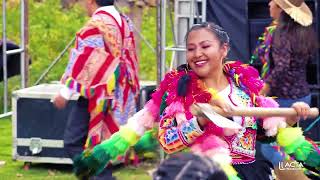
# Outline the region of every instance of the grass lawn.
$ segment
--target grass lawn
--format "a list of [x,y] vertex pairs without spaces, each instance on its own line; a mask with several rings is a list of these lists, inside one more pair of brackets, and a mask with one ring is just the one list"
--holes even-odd
[[[13,162],[11,153],[12,151],[12,134],[11,117],[6,119],[0,119],[0,161],[5,161],[4,165],[0,165],[0,180],[29,179],[33,180],[36,179],[62,179],[60,180],[69,179],[76,179],[72,173],[72,167],[64,165],[44,164],[31,164],[29,170],[24,170],[24,162],[14,161]],[[146,180],[152,178],[148,175],[148,171],[154,168],[156,163],[154,162],[144,162],[139,165],[139,167],[130,166],[124,167],[116,167],[114,170],[114,175],[120,180]]]

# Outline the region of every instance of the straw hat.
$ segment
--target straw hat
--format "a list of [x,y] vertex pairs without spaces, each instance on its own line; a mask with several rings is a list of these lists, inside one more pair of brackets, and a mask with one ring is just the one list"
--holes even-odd
[[305,0],[274,0],[275,3],[282,9],[295,21],[303,26],[308,26],[312,24],[313,18],[311,10],[309,8],[304,1]]

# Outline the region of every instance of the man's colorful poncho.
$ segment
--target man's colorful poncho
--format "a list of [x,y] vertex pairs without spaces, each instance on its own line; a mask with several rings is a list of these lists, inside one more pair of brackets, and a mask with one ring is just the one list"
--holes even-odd
[[125,124],[128,118],[135,113],[136,99],[139,92],[138,71],[138,63],[136,55],[134,38],[131,23],[127,17],[121,15],[122,24],[119,24],[113,16],[102,9],[98,9],[86,25],[86,26],[79,31],[76,36],[76,45],[72,50],[68,66],[61,80],[64,84],[74,92],[78,92],[82,96],[89,100],[89,105],[88,109],[90,116],[88,139],[86,145],[88,147],[92,147],[106,139],[119,130],[119,125]]

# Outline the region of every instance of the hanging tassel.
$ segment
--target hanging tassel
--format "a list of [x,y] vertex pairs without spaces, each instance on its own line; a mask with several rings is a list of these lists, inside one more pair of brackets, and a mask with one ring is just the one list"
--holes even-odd
[[285,129],[280,129],[278,134],[277,137],[277,141],[280,146],[284,147],[284,151],[288,154],[294,156],[295,159],[299,161],[303,161],[306,165],[319,169],[320,167],[320,160],[319,147],[313,145],[308,141],[307,141],[303,135],[301,128],[283,128]]
[[137,144],[134,145],[134,151],[139,154],[152,151],[155,151],[159,145],[157,139],[157,129],[153,129],[144,133],[144,134],[137,143]]
[[183,75],[179,80],[178,83],[177,94],[180,96],[185,97],[187,94],[188,90],[189,82],[191,82],[191,77],[187,74]]
[[130,146],[136,144],[139,138],[135,131],[130,129],[130,127],[122,126],[119,131],[115,133],[107,140],[96,146],[92,149],[86,149],[82,154],[78,156],[73,159],[74,163],[74,167],[73,171],[79,178],[88,176],[97,175],[102,172],[108,163],[112,160],[116,159],[119,155],[123,155],[126,153]]

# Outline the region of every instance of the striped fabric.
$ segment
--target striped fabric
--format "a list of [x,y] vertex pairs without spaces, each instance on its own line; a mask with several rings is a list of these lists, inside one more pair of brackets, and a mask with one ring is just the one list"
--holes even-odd
[[88,137],[86,147],[92,147],[104,140],[109,138],[111,135],[119,130],[119,123],[122,124],[131,116],[135,113],[136,98],[139,92],[138,71],[138,62],[135,50],[135,45],[131,23],[127,17],[121,15],[122,22],[121,26],[113,16],[104,10],[100,10],[94,14],[87,24],[77,34],[75,48],[72,49],[68,65],[61,80],[67,87],[89,100],[89,105],[88,110],[90,113],[90,119]]

